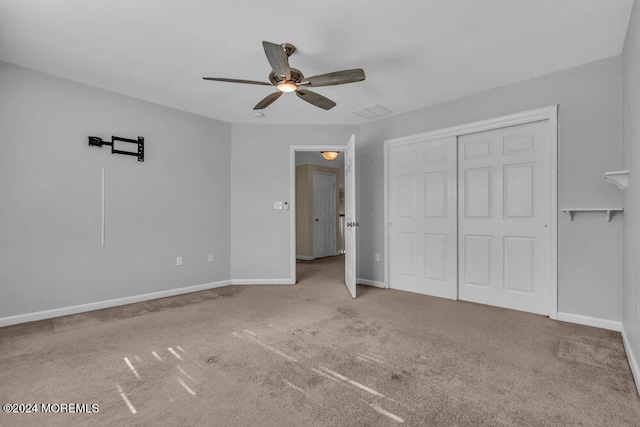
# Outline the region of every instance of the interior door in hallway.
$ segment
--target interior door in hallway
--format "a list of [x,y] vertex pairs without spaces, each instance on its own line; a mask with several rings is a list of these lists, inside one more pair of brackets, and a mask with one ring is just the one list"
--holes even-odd
[[356,193],[355,170],[355,137],[353,134],[349,140],[344,152],[345,156],[344,162],[345,184],[345,221],[346,225],[345,230],[345,283],[352,297],[356,299],[356,262],[357,258],[356,245],[357,228],[359,224],[356,220]]
[[458,137],[458,205],[459,299],[542,314],[549,314],[550,270],[551,260],[550,255],[551,151],[549,120],[501,128]]
[[457,180],[456,169],[456,137],[448,137],[394,147],[389,150],[389,248],[390,288],[453,299],[457,299],[457,244],[456,225],[457,219],[456,202]]
[[336,190],[336,175],[331,173],[314,172],[313,177],[313,187],[314,195],[313,199],[314,219],[314,257],[318,258],[336,255],[336,234],[337,210],[336,199],[337,195]]

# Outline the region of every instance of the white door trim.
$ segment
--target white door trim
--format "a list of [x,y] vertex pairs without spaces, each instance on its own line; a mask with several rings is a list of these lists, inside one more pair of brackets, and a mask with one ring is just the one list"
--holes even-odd
[[421,141],[426,141],[453,136],[457,137],[462,135],[544,120],[549,120],[550,129],[551,185],[550,193],[551,197],[550,210],[551,221],[550,256],[550,288],[549,315],[550,319],[558,319],[558,283],[557,279],[558,265],[557,228],[557,169],[558,123],[557,119],[558,105],[551,106],[485,120],[432,131],[405,137],[391,139],[384,142],[384,288],[390,288],[389,235],[389,152],[391,148]]
[[346,149],[344,145],[290,145],[290,195],[289,199],[290,225],[290,263],[291,267],[290,272],[290,279],[292,284],[296,284],[296,212],[296,183],[295,174],[296,170],[295,159],[295,155],[296,151],[333,151],[342,152]]

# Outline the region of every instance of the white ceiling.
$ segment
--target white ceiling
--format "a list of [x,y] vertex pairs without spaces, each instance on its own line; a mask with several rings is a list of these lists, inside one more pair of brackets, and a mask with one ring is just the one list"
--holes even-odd
[[[633,0],[336,0],[291,2],[187,0],[0,0],[0,60],[179,109],[234,123],[358,124],[368,122],[351,111],[377,102],[398,114],[611,56],[621,54]],[[264,110],[265,118],[254,119],[252,107],[274,89],[268,87],[204,81],[201,76],[225,77],[266,81],[270,69],[260,41],[295,44],[297,51],[289,58],[290,64],[308,76],[352,68],[364,68],[366,81],[340,86],[316,88],[317,92],[338,102],[332,110],[324,111],[297,98],[294,94],[286,94]]]

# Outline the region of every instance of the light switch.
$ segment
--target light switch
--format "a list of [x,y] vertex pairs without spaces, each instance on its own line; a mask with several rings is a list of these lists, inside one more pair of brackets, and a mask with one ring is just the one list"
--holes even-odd
[[279,210],[283,209],[283,202],[281,201],[277,201],[275,202],[274,203],[274,209]]

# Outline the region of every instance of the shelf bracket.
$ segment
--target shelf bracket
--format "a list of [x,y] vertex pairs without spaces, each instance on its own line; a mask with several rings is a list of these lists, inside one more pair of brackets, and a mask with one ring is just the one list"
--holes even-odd
[[620,189],[624,190],[624,189],[628,188],[629,182],[629,170],[624,170],[622,171],[613,171],[605,173],[603,179],[614,184]]
[[569,220],[571,222],[573,222],[573,215],[574,211],[570,210],[565,210],[563,209],[562,211],[568,214]]

